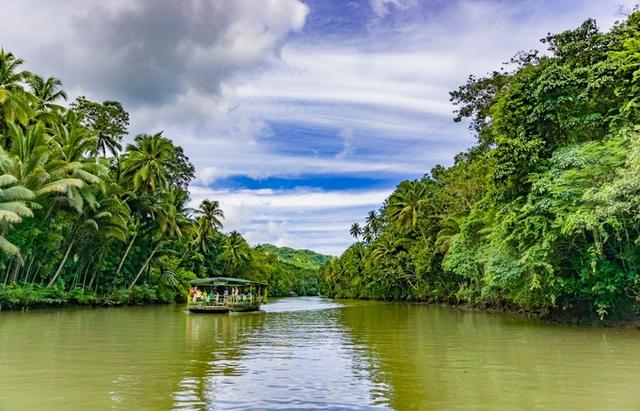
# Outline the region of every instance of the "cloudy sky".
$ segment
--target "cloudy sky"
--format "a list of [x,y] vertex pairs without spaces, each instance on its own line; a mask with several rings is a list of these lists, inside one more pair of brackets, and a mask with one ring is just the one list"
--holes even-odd
[[362,220],[368,210],[376,209],[400,180],[419,177],[436,164],[450,164],[453,156],[474,143],[464,124],[453,124],[448,92],[464,82],[470,73],[479,74],[498,68],[518,50],[540,48],[538,41],[544,34],[573,28],[587,18],[596,18],[602,28],[609,28],[636,0],[114,0],[0,1],[0,46],[27,60],[27,68],[40,74],[60,78],[71,96],[84,95],[93,100],[119,99],[131,114],[131,134],[161,131],[183,147],[197,169],[197,180],[191,188],[194,205],[205,198],[220,200],[227,216],[225,230],[238,230],[253,244],[266,242],[338,254],[351,242],[348,232],[351,222]]

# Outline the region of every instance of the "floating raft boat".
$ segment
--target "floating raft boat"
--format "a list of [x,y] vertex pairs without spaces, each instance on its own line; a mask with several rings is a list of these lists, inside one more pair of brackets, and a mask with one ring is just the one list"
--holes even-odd
[[191,287],[188,298],[187,307],[190,312],[197,313],[210,313],[247,312],[260,310],[261,304],[267,303],[268,296],[267,291],[267,284],[260,282],[237,278],[227,277],[213,277],[211,278],[198,279],[190,282]]

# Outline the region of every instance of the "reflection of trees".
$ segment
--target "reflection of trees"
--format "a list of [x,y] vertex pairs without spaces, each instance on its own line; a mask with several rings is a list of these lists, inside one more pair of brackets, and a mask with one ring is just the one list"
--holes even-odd
[[253,334],[260,332],[265,320],[265,314],[260,312],[254,313],[230,314],[191,314],[186,316],[186,323],[185,366],[182,379],[174,396],[176,406],[185,401],[190,404],[212,404],[216,397],[216,376],[238,376],[245,372],[241,364],[241,359],[246,351],[251,349],[249,340]]
[[[394,304],[365,304],[342,309],[339,321],[350,332],[353,344],[361,347],[370,369],[371,378],[376,387],[387,388],[386,393],[381,389],[374,391],[374,396],[385,396],[390,406],[396,409],[414,409],[451,408],[451,404],[458,404],[464,408],[466,398],[474,403],[494,400],[502,394],[502,378],[509,378],[508,374],[502,374],[492,367],[504,366],[513,360],[517,363],[521,354],[513,345],[510,339],[504,340],[505,334],[510,333],[509,318],[462,312],[425,306]],[[502,350],[494,345],[501,340],[503,345]],[[490,349],[484,350],[483,345]]]
[[352,343],[361,348],[363,355],[371,365],[370,374],[377,386],[388,385],[388,405],[396,409],[498,410],[527,409],[553,409],[569,403],[571,409],[639,409],[640,402],[634,382],[638,367],[628,361],[640,352],[635,333],[610,332],[606,334],[601,330],[539,323],[520,316],[461,311],[420,305],[374,303],[349,307],[340,311],[339,321],[351,336]]

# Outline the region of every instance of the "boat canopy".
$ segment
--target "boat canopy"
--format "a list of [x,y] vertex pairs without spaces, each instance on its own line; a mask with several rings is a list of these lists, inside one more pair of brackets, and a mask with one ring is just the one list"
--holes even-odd
[[254,285],[258,285],[266,287],[269,285],[262,282],[248,280],[239,278],[225,277],[212,277],[210,278],[206,278],[193,280],[188,283],[192,286],[221,286],[240,287],[244,287]]

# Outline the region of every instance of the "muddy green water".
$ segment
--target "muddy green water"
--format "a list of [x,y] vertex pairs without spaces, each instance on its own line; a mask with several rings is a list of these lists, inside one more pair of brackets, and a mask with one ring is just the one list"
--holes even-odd
[[544,324],[517,316],[466,312],[428,306],[359,302],[339,302],[315,298],[290,298],[267,305],[264,312],[226,315],[187,314],[182,307],[167,306],[102,309],[70,309],[24,313],[0,313],[0,410],[323,409],[518,410],[548,409],[567,410],[640,410],[640,331],[590,328]]

